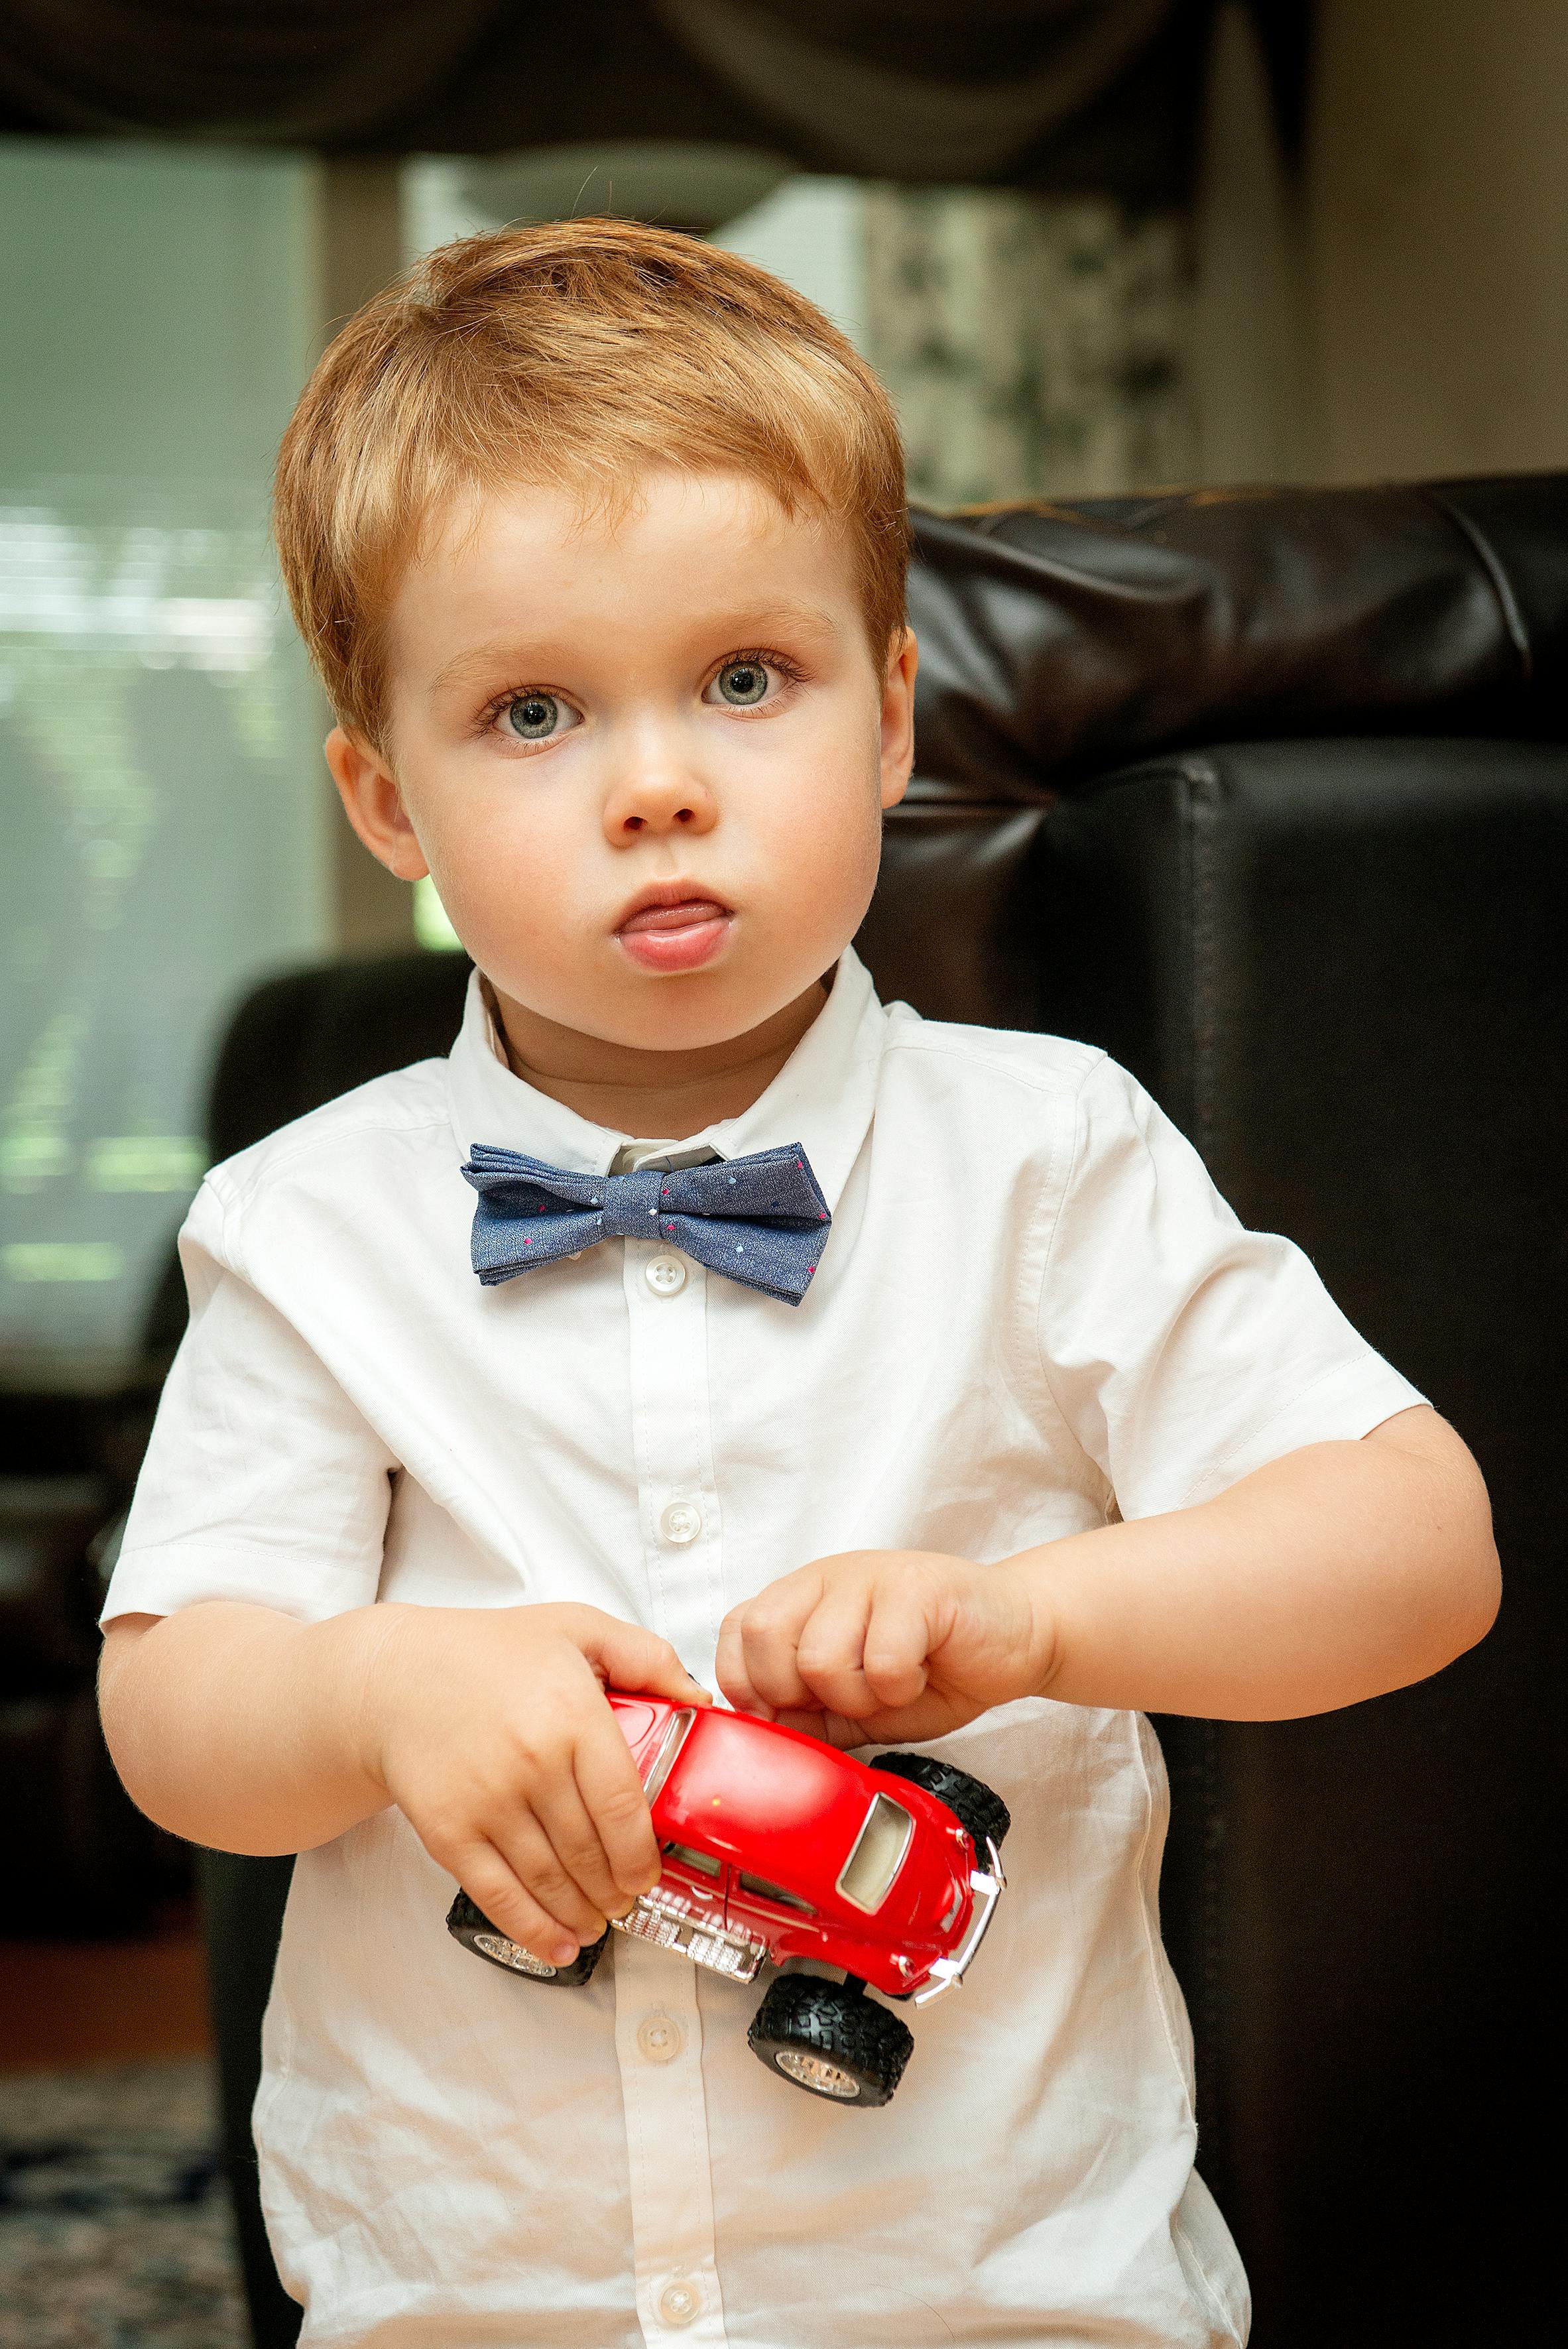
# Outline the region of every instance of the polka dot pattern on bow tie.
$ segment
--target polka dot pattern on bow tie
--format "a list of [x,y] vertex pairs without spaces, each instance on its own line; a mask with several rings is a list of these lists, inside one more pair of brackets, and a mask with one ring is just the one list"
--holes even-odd
[[[555,1168],[496,1145],[476,1144],[461,1172],[479,1195],[472,1232],[472,1262],[480,1282],[492,1287],[564,1258],[575,1257],[601,1240],[644,1236],[650,1218],[695,1261],[781,1302],[799,1306],[818,1268],[823,1231],[832,1216],[799,1144],[667,1172],[647,1168],[608,1176]],[[737,1224],[747,1237],[734,1238]]]

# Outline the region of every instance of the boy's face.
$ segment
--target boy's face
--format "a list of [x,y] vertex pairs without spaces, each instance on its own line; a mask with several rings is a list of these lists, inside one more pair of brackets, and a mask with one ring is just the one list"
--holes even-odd
[[913,758],[913,639],[895,647],[885,674],[869,648],[845,533],[813,518],[789,519],[764,492],[743,479],[654,473],[620,520],[587,515],[562,494],[523,487],[490,494],[452,515],[404,575],[388,619],[387,752],[380,758],[339,732],[327,747],[351,819],[377,854],[404,878],[431,873],[453,926],[500,998],[566,1030],[639,1050],[686,1052],[746,1034],[796,1000],[830,968],[857,928],[877,877],[882,811],[903,796]]

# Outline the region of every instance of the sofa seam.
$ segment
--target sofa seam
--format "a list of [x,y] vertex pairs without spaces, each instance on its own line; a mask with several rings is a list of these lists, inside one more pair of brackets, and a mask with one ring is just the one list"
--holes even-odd
[[1494,547],[1477,523],[1433,485],[1423,485],[1422,493],[1427,501],[1463,538],[1482,567],[1500,608],[1507,634],[1518,659],[1522,681],[1528,684],[1534,680],[1533,647],[1513,587]]
[[1181,873],[1188,984],[1191,1013],[1191,1135],[1205,1163],[1214,1138],[1214,1074],[1218,1040],[1218,994],[1214,982],[1214,867],[1212,853],[1213,813],[1222,788],[1218,770],[1208,761],[1188,759],[1176,767],[1183,786],[1184,819],[1181,828]]
[[[1191,1009],[1191,1103],[1193,1140],[1206,1165],[1214,1138],[1213,1102],[1218,1014],[1213,967],[1214,885],[1212,832],[1213,809],[1221,788],[1218,771],[1208,761],[1182,761],[1186,821],[1181,827],[1183,897]],[[1202,1969],[1205,2073],[1217,2076],[1224,1997],[1224,1947],[1222,1929],[1223,1837],[1212,1831],[1222,1815],[1220,1752],[1217,1726],[1206,1721],[1202,1736]],[[1198,2049],[1194,2047],[1194,2106],[1196,2127],[1206,2100],[1197,2095]],[[1212,2116],[1222,2134],[1222,2111]]]

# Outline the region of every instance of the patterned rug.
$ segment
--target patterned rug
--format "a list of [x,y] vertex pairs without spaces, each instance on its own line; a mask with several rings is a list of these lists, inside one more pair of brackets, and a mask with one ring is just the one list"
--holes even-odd
[[242,2349],[247,2340],[227,2198],[216,2164],[211,2071],[202,2059],[177,2059],[0,2076],[0,2349]]

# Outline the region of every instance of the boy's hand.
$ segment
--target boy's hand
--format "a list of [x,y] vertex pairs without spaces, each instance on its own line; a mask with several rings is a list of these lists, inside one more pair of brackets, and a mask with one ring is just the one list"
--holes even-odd
[[1037,1594],[1006,1566],[987,1566],[937,1553],[867,1550],[822,1559],[782,1578],[726,1617],[718,1642],[717,1677],[735,1708],[777,1719],[841,1745],[933,1739],[955,1729],[991,1707],[1038,1691],[1050,1675],[1052,1642]]
[[629,1748],[603,1695],[604,1683],[692,1704],[710,1702],[665,1640],[585,1605],[560,1604],[480,1610],[417,1607],[391,1609],[366,1680],[364,1765],[408,1818],[428,1849],[504,1933],[548,1964],[565,1965],[659,1878],[660,1858],[645,1797]]

